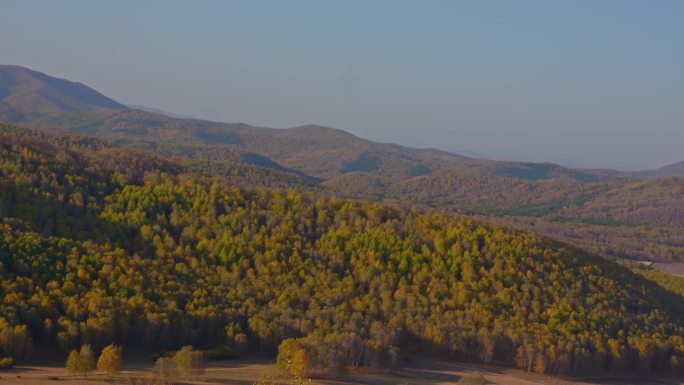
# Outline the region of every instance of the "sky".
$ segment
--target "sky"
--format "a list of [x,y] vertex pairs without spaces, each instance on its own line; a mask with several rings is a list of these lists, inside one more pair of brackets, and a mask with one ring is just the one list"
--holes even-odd
[[684,159],[684,1],[674,0],[403,1],[399,0],[277,1],[103,1],[99,0],[61,1],[3,0],[0,12],[0,64],[14,64],[83,83],[120,102],[158,108],[170,112],[214,120],[274,127],[288,127],[312,123],[340,128],[364,138],[416,147],[433,147],[470,156],[512,160],[559,163],[568,166],[636,170],[654,168]]

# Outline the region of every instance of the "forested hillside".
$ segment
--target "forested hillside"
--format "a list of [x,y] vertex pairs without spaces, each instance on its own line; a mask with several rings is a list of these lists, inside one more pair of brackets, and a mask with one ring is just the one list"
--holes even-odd
[[244,352],[272,354],[283,339],[300,337],[318,366],[335,370],[345,366],[389,367],[400,363],[403,352],[433,353],[486,362],[499,361],[546,373],[585,373],[603,369],[671,372],[683,370],[684,348],[683,299],[619,265],[531,233],[516,231],[438,212],[412,210],[338,198],[311,191],[242,188],[228,178],[204,175],[184,165],[79,136],[54,136],[4,125],[0,135],[0,298],[0,347],[1,355],[25,358],[34,346],[64,351],[87,342],[99,349],[113,341],[127,349],[162,350],[190,344],[202,348],[224,343]]
[[496,161],[469,158],[433,149],[419,149],[367,140],[333,128],[311,125],[282,129],[258,127],[240,123],[224,123],[195,119],[175,118],[152,112],[130,109],[83,85],[15,66],[0,66],[0,119],[49,131],[73,132],[110,140],[125,147],[145,150],[166,157],[171,157],[189,170],[228,178],[242,186],[288,188],[307,191],[325,189],[338,196],[425,206],[463,214],[486,216],[491,222],[510,223],[613,257],[683,263],[681,251],[684,247],[684,180],[680,163],[645,172],[620,172],[608,170],[575,170],[552,164]]

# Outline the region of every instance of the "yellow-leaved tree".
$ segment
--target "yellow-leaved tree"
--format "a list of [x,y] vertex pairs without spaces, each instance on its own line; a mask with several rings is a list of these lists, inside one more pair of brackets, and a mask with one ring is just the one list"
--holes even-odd
[[80,351],[72,350],[69,355],[66,364],[66,369],[70,374],[74,375],[77,373],[81,373],[85,378],[88,373],[96,368],[95,356],[94,355],[90,345],[86,344],[81,347]]
[[97,362],[97,369],[108,374],[111,379],[116,373],[120,372],[122,365],[122,349],[118,345],[111,344],[103,349]]
[[66,362],[66,368],[67,372],[75,377],[76,373],[80,372],[79,371],[79,354],[77,350],[71,350],[71,351]]
[[279,352],[276,365],[282,369],[285,369],[295,380],[300,381],[308,377],[311,366],[311,362],[309,353],[301,342],[294,339],[286,339],[279,345]]
[[191,377],[197,378],[202,374],[203,360],[202,352],[193,350],[193,346],[185,346],[175,353],[173,359],[179,372],[187,379]]
[[84,377],[88,374],[87,373],[95,369],[96,365],[95,356],[90,345],[86,344],[81,347],[79,354],[80,370]]

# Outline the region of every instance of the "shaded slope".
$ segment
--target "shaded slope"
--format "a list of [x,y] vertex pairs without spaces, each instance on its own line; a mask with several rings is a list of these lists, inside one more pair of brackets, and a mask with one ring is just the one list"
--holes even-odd
[[[129,174],[135,172],[138,177],[151,170],[168,173],[172,170],[160,166],[156,160],[162,161],[174,166],[174,173],[191,171],[206,175],[221,176],[245,186],[314,190],[318,189],[316,179],[285,168],[255,154],[251,154],[230,146],[218,145],[206,145],[202,146],[188,145],[184,146],[159,142],[130,141],[126,147],[117,146],[112,143],[77,134],[48,133],[38,130],[0,123],[0,133],[5,140],[22,142],[26,141],[34,143],[39,147],[52,148],[51,143],[59,143],[67,151],[82,150],[82,155],[99,160],[98,164],[109,169],[115,168],[121,165],[137,164],[137,170],[128,170]],[[151,153],[157,153],[167,158],[154,157]]]

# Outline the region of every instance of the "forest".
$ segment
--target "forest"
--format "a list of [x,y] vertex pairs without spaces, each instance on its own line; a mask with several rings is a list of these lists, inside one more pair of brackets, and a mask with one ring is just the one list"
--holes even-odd
[[435,210],[346,199],[315,190],[244,186],[237,181],[166,159],[77,135],[52,135],[12,126],[0,125],[0,356],[23,360],[38,346],[66,353],[87,344],[97,352],[113,343],[126,350],[165,351],[188,345],[204,349],[226,344],[238,352],[268,355],[290,351],[308,355],[314,367],[334,371],[350,367],[391,368],[401,364],[404,353],[438,354],[458,359],[514,365],[528,371],[555,374],[585,374],[603,370],[681,373],[684,369],[684,301],[682,296],[619,264],[542,236]]

